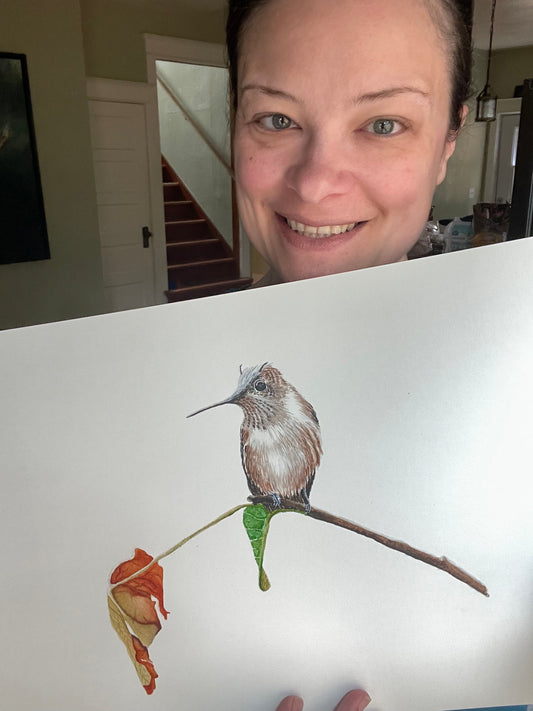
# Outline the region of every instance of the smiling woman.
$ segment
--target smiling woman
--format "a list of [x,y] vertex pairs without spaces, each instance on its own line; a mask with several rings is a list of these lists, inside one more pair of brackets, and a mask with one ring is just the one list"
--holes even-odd
[[273,281],[289,281],[341,272],[403,260],[420,235],[429,214],[434,189],[445,177],[447,162],[454,150],[456,135],[466,112],[463,106],[468,88],[470,47],[467,30],[455,5],[447,0],[294,0],[231,1],[227,33],[234,112],[235,167],[239,212],[248,236],[273,269]]
[[[466,115],[466,102],[470,80],[470,36],[457,0],[287,0],[230,0],[227,27],[227,40],[233,109],[235,176],[240,217],[250,239],[272,268],[264,283],[298,280],[405,260],[427,221],[435,187],[443,181],[459,130]],[[335,711],[360,711],[368,706],[369,695],[356,689],[343,698]],[[302,711],[303,701],[292,695],[282,701],[277,711]]]

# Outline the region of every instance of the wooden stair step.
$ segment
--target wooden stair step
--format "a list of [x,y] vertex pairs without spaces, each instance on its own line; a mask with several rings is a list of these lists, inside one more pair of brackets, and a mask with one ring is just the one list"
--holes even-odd
[[210,245],[218,243],[220,241],[216,238],[212,237],[208,237],[204,239],[198,239],[187,241],[182,241],[175,243],[167,243],[167,246],[174,246],[185,247],[193,245],[197,246],[200,245]]
[[229,258],[206,260],[191,262],[187,264],[180,264],[168,267],[168,282],[170,290],[193,286],[220,282],[239,278],[239,273],[237,264],[235,258],[229,257]]
[[163,187],[164,201],[175,201],[186,200],[187,198],[184,193],[179,182],[164,182]]
[[168,182],[172,180],[172,176],[170,171],[167,166],[163,164],[162,167],[162,178],[163,182]]
[[248,277],[241,277],[241,278],[181,288],[165,292],[169,303],[215,295],[226,293],[233,291],[240,291],[250,286],[253,280]]
[[203,219],[188,219],[177,221],[165,222],[165,227],[167,243],[189,241],[195,239],[204,239],[212,236],[211,228],[207,220]]
[[188,200],[181,200],[179,201],[165,201],[164,208],[165,221],[170,222],[196,218],[198,216],[193,202]]
[[235,263],[234,257],[225,257],[218,259],[209,259],[194,261],[190,262],[171,265],[167,268],[174,270],[184,270],[193,267],[200,267],[216,265],[221,264],[228,264]]
[[167,262],[168,266],[184,263],[223,258],[229,256],[229,248],[223,243],[216,238],[208,238],[171,243],[167,243]]
[[174,220],[165,222],[165,224],[170,226],[178,224],[181,225],[193,225],[200,224],[207,225],[207,220],[200,218],[188,218],[181,220]]

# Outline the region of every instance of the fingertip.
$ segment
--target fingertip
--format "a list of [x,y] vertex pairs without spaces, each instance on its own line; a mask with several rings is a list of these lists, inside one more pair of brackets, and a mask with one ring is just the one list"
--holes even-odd
[[277,708],[277,711],[303,711],[304,704],[303,699],[295,695],[291,695],[283,699]]
[[335,711],[364,711],[371,701],[371,698],[366,691],[359,689],[354,689],[347,693],[341,700]]

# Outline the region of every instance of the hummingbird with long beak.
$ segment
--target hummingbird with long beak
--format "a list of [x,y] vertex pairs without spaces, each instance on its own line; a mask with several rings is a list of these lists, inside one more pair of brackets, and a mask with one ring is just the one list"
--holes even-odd
[[305,504],[306,513],[310,511],[309,495],[322,454],[320,429],[318,419],[314,409],[291,384],[284,379],[280,371],[268,363],[257,366],[241,369],[236,391],[226,399],[192,413],[189,418],[206,410],[226,404],[236,404],[243,410],[244,416],[240,430],[240,447],[242,464],[247,480],[249,489],[253,496],[267,496],[273,501],[267,508],[280,508],[281,497]]

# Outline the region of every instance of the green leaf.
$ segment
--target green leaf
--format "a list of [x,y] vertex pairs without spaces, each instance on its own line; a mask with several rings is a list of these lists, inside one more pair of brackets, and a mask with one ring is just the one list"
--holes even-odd
[[243,514],[243,523],[250,541],[259,572],[259,586],[262,591],[267,591],[270,587],[270,582],[263,568],[263,561],[266,544],[266,540],[272,515],[262,504],[255,504],[245,508]]

